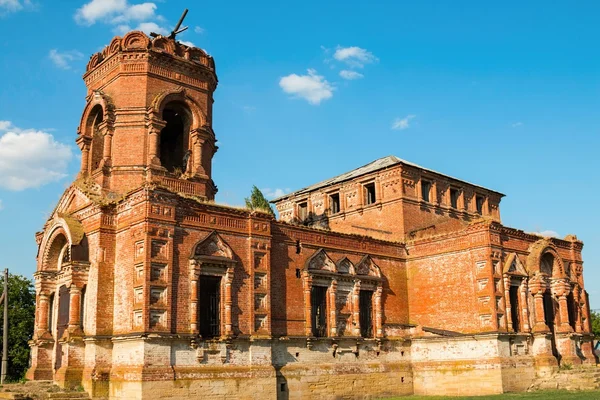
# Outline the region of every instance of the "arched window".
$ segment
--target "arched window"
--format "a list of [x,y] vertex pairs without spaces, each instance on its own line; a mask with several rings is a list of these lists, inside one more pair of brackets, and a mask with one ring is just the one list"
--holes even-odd
[[162,117],[166,124],[165,128],[162,129],[160,136],[160,157],[161,165],[170,172],[177,172],[184,173],[186,169],[186,162],[189,155],[186,154],[189,149],[189,133],[191,122],[191,114],[185,105],[177,102],[173,102],[168,104],[164,109]]
[[48,256],[46,262],[45,269],[54,270],[59,270],[66,256],[68,262],[69,253],[68,248],[68,242],[66,237],[62,234],[58,234],[54,239],[51,244],[48,252]]
[[92,138],[90,172],[98,169],[103,158],[104,148],[104,137],[103,133],[100,129],[100,125],[104,118],[102,107],[100,105],[96,105],[92,110],[88,119],[88,126],[90,130],[89,133]]
[[540,272],[547,275],[551,277],[553,273],[554,256],[550,253],[546,253],[542,256],[540,266]]

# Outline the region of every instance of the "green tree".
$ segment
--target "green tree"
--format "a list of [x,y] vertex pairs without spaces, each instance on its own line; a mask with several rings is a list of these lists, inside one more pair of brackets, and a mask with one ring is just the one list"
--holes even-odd
[[251,194],[249,198],[245,198],[246,207],[250,208],[248,209],[263,211],[275,216],[274,210],[268,200],[264,196],[262,192],[254,185],[252,189]]
[[592,310],[590,314],[592,328],[592,332],[595,336],[596,338],[600,340],[600,310]]
[[[8,361],[7,381],[17,381],[24,377],[26,371],[29,365],[29,359],[30,349],[28,343],[32,336],[34,328],[35,304],[35,293],[32,281],[21,275],[17,275],[9,274],[8,285]],[[3,304],[0,308],[0,332],[3,328]],[[0,350],[1,352],[3,336],[0,334]],[[4,279],[0,277],[0,283]]]

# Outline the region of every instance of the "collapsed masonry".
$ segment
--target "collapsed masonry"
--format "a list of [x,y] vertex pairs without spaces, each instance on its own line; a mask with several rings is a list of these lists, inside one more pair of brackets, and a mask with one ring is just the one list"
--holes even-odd
[[140,32],[130,32],[91,58],[84,77],[89,93],[76,140],[82,152],[80,176],[65,192],[38,238],[36,283],[37,307],[29,379],[52,380],[65,387],[83,386],[92,397],[118,399],[216,397],[230,396],[263,399],[360,397],[408,394],[483,394],[526,389],[538,373],[558,367],[559,363],[592,364],[589,305],[582,274],[581,243],[575,236],[544,238],[501,225],[500,193],[437,173],[391,156],[275,200],[281,219],[277,221],[267,214],[217,205],[211,167],[217,147],[212,125],[213,93],[217,85],[214,60],[203,51],[161,36],[152,39]]

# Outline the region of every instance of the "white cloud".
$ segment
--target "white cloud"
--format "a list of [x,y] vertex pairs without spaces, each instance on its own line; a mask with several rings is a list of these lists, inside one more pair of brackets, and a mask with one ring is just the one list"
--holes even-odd
[[265,196],[268,199],[272,199],[280,197],[290,192],[289,188],[284,189],[278,188],[274,189],[268,188],[263,188],[265,189],[261,189],[261,191]]
[[56,49],[51,49],[49,53],[49,57],[54,64],[58,67],[62,69],[70,69],[72,61],[77,61],[83,59],[83,55],[80,51],[73,50],[61,52]]
[[354,80],[359,79],[364,77],[364,75],[355,71],[347,70],[341,70],[339,73],[340,77],[347,80]]
[[9,121],[4,121],[0,120],[0,131],[5,131],[9,129],[12,125],[13,124]]
[[243,108],[242,109],[245,113],[250,114],[257,110],[255,106],[245,105],[241,107]]
[[3,202],[1,198],[0,201],[0,211],[4,209]]
[[131,5],[125,0],[93,0],[76,10],[75,17],[76,23],[89,26],[94,24],[99,21],[115,24],[122,24],[131,21],[144,21],[155,17],[156,4],[149,2]]
[[150,19],[154,17],[155,11],[157,7],[154,3],[144,3],[140,4],[128,6],[123,10],[123,12],[117,15],[112,19],[111,23],[117,24],[126,22],[131,21],[142,21]]
[[546,237],[559,237],[559,234],[556,232],[552,230],[543,230],[545,231],[527,232],[534,235],[536,235]]
[[363,68],[365,64],[376,63],[379,59],[370,52],[365,49],[358,47],[354,46],[350,47],[344,47],[338,46],[333,56],[336,60],[344,62],[353,67]]
[[180,43],[190,47],[196,47],[193,42],[181,40],[178,40]]
[[28,6],[32,5],[30,0],[0,0],[0,15],[5,12],[7,13],[19,11]]
[[52,135],[48,133],[31,129],[24,130],[14,127],[9,121],[2,121],[6,131],[0,138],[0,188],[16,191],[38,187],[51,182],[57,181],[65,177],[68,164],[73,156],[71,147],[56,141]]
[[204,28],[203,28],[199,26],[195,26],[194,31],[195,33],[200,34],[204,33],[205,32]]
[[416,115],[407,115],[406,117],[402,118],[397,118],[393,121],[391,129],[396,130],[401,130],[408,129],[410,126],[410,121],[416,117]]
[[313,105],[318,105],[323,100],[330,99],[333,95],[333,86],[313,69],[308,69],[308,75],[303,75],[291,74],[280,79],[279,84],[285,93],[291,94],[304,99]]
[[160,26],[154,22],[142,22],[133,29],[130,25],[124,24],[120,24],[113,29],[114,34],[123,35],[130,31],[134,30],[137,31],[141,31],[149,35],[150,33],[154,32],[165,36],[169,33],[166,28]]
[[147,34],[151,32],[157,33],[163,35],[167,35],[169,32],[164,28],[153,22],[142,22],[134,29],[140,31],[141,31]]
[[130,25],[124,24],[120,24],[113,29],[113,32],[118,35],[123,35],[132,30]]
[[510,126],[513,128],[515,128],[520,127],[524,125],[522,122],[518,122],[514,123]]

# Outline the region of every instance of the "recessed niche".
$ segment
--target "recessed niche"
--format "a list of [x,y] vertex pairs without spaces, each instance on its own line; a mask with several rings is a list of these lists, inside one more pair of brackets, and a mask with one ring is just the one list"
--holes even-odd
[[151,281],[166,281],[166,264],[152,263],[151,268],[151,272],[150,277]]
[[161,327],[165,325],[166,317],[166,311],[156,310],[151,310],[150,313],[150,328],[152,328]]
[[150,292],[150,304],[152,305],[165,302],[166,288],[160,287],[151,287]]

